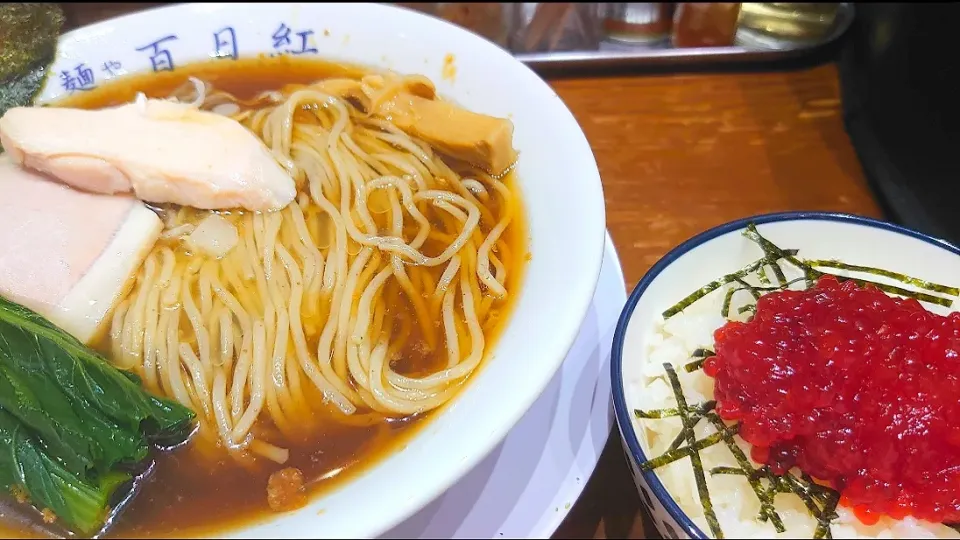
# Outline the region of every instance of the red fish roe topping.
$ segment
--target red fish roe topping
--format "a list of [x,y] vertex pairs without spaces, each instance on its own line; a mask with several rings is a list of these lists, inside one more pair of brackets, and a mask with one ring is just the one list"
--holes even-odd
[[900,520],[908,515],[934,522],[960,523],[960,313],[941,316],[925,310],[917,300],[893,298],[873,287],[861,288],[851,281],[840,283],[833,276],[825,276],[810,290],[774,292],[760,297],[750,323],[729,322],[715,332],[715,356],[705,361],[704,372],[714,378],[718,413],[727,420],[740,422],[739,435],[753,446],[752,458],[781,473],[794,466],[842,493],[841,503],[852,508],[863,523],[873,524],[884,514]]

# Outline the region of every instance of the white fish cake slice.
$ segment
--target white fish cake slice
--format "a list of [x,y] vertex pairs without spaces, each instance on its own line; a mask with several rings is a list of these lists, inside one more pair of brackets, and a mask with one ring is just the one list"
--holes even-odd
[[100,195],[81,192],[18,167],[4,156],[0,156],[0,296],[25,306],[41,314],[83,342],[88,344],[99,336],[113,308],[132,284],[135,274],[156,242],[162,229],[162,222],[154,212],[132,197]]

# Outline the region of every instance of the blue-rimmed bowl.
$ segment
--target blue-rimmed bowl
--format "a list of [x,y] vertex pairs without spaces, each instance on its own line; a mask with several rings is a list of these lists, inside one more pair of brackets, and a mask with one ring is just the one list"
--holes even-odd
[[650,339],[656,331],[662,312],[701,286],[723,275],[733,272],[758,259],[760,252],[755,244],[740,234],[750,222],[755,223],[760,233],[780,247],[798,249],[800,257],[806,259],[837,259],[845,262],[887,269],[939,283],[954,285],[960,284],[960,248],[949,243],[899,226],[868,218],[845,214],[814,212],[792,212],[762,215],[731,222],[706,231],[682,243],[657,262],[640,281],[630,296],[618,322],[612,350],[612,384],[615,413],[623,444],[642,503],[648,511],[661,535],[666,538],[710,538],[683,511],[663,485],[655,472],[640,472],[639,465],[649,459],[643,450],[632,410],[636,409],[644,378],[642,367],[646,362]]

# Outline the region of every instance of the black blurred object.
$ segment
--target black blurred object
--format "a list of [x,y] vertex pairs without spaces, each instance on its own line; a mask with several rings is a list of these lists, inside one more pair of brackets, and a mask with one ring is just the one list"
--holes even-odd
[[857,4],[856,19],[848,34],[839,65],[845,124],[871,187],[876,191],[889,220],[956,243],[960,243],[960,57],[960,3],[939,4],[925,3]]

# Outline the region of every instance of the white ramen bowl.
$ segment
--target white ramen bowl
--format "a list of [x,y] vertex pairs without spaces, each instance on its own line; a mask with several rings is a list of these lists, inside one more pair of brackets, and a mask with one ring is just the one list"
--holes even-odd
[[[57,57],[40,99],[50,101],[125,74],[171,69],[220,56],[254,57],[285,50],[325,59],[426,75],[436,84],[439,93],[471,110],[511,119],[515,126],[514,145],[521,155],[517,172],[528,224],[530,260],[510,322],[485,362],[456,399],[439,413],[408,443],[342,485],[311,500],[307,507],[228,533],[240,537],[374,537],[398,524],[438,496],[487,456],[536,400],[561,364],[585,316],[598,279],[604,244],[605,216],[601,182],[592,151],[576,121],[557,94],[533,72],[502,49],[472,33],[438,19],[403,9],[377,4],[226,4],[181,4],[124,16],[68,32],[60,39]],[[63,130],[84,129],[80,126],[65,125]]]
[[[633,411],[639,407],[646,377],[642,367],[647,363],[649,347],[662,313],[698,288],[724,275],[738,270],[760,258],[761,252],[755,243],[740,235],[749,223],[756,223],[759,233],[783,249],[798,249],[801,259],[840,260],[844,262],[886,269],[938,283],[957,285],[960,273],[960,248],[941,240],[892,224],[853,215],[815,212],[791,212],[756,216],[721,225],[689,239],[668,253],[649,270],[633,291],[622,313],[615,332],[611,366],[614,407],[623,445],[642,504],[648,510],[656,528],[664,538],[710,538],[684,512],[654,471],[641,472],[639,466],[653,456],[645,456]],[[924,304],[931,311],[945,313],[952,310]]]

